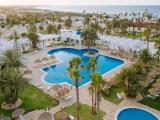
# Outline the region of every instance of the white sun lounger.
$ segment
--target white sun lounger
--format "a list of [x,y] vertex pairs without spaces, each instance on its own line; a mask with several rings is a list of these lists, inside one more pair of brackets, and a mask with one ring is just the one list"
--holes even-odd
[[122,100],[122,98],[120,94],[118,92],[117,95],[118,99]]
[[74,120],[74,117],[71,115],[69,115],[69,119],[72,120]]
[[67,101],[71,99],[72,97],[73,96],[69,96],[64,99],[67,100]]
[[19,117],[19,120],[25,120],[25,119],[21,114]]
[[42,86],[39,86],[38,88],[43,91],[44,90],[46,89]]

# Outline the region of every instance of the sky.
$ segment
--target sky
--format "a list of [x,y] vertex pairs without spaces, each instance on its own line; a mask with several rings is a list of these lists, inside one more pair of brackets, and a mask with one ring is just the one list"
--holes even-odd
[[0,5],[66,5],[64,6],[71,5],[160,5],[160,0],[0,0]]

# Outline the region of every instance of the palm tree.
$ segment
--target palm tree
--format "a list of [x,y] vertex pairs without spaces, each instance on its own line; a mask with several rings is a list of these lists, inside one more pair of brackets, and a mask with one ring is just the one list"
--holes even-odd
[[17,101],[19,93],[20,90],[26,85],[27,81],[27,80],[23,75],[23,74],[18,72],[18,71],[15,70],[15,68],[11,68],[7,67],[7,68],[2,69],[4,70],[0,70],[0,81],[1,87],[0,85],[0,90],[2,94],[3,100],[8,104],[13,104]]
[[70,77],[70,79],[71,77],[76,88],[76,92],[77,106],[77,120],[80,120],[79,111],[80,113],[80,109],[79,94],[79,82],[82,78],[83,79],[80,74],[81,64],[81,59],[78,57],[77,57],[73,58],[73,59],[69,61],[69,66],[67,70]]
[[37,30],[37,29],[35,25],[31,25],[31,28],[30,26],[29,31],[36,32]]
[[[94,82],[95,81],[91,81],[91,84],[88,90],[89,90],[90,95],[91,93],[92,99],[92,113],[95,113],[96,104],[96,100],[94,100],[95,89]],[[91,58],[88,65],[88,69],[91,71],[91,75],[94,74],[97,67],[97,62],[96,58],[92,58],[92,60]]]
[[117,19],[117,17],[116,17],[112,20],[112,24],[114,31],[115,32],[116,32],[116,28],[117,28],[119,23]]
[[88,15],[86,15],[83,23],[84,25],[85,27],[85,25],[89,26],[90,20],[90,16]]
[[94,73],[97,67],[97,59],[95,58],[91,58],[89,61],[88,68],[92,71],[90,72]]
[[17,39],[18,41],[18,36],[16,31],[14,31],[14,46],[17,51],[18,51],[18,46]]
[[143,67],[142,63],[136,63],[131,66],[127,68],[125,68],[117,75],[117,79],[121,81],[123,84],[124,90],[126,94],[129,98],[135,98],[142,89],[141,81],[142,81],[145,75],[144,67]]
[[155,46],[157,49],[158,60],[159,62],[160,57],[159,59],[160,55],[160,37],[159,37],[155,39]]
[[72,20],[70,16],[65,22],[65,25],[67,29],[70,29],[72,25]]
[[148,49],[147,48],[142,50],[141,50],[138,55],[140,60],[142,60],[143,63],[147,63],[151,61],[152,57]]
[[33,50],[34,48],[38,48],[37,43],[38,45],[38,40],[39,36],[34,32],[33,31],[29,31],[29,33],[27,35],[28,39],[32,42],[32,46]]
[[106,32],[108,35],[111,34],[112,22],[108,21],[106,21],[105,26]]
[[94,73],[94,75],[93,73],[91,77],[93,82],[95,86],[96,102],[97,106],[96,109],[97,107],[97,120],[99,120],[99,107],[101,99],[102,92],[103,86],[104,88],[105,83],[101,75],[97,73]]
[[15,50],[10,49],[10,50],[5,51],[4,55],[3,53],[2,62],[2,66],[1,64],[2,68],[8,67],[19,68],[24,66],[21,60],[21,55]]
[[61,27],[62,28],[61,24],[58,24],[57,27],[58,32],[60,32]]
[[87,28],[84,30],[83,30],[81,35],[83,38],[87,47],[88,47],[88,51],[90,47],[91,46],[95,45],[95,41],[97,38],[97,34],[95,29],[91,28],[87,27],[89,28]]
[[124,19],[126,20],[121,20],[119,21],[120,23],[121,33],[122,37],[124,35],[126,35],[126,31],[128,27],[128,19]]
[[147,50],[149,46],[149,42],[151,33],[151,29],[150,28],[146,28],[144,32],[145,38],[145,39],[147,42]]
[[95,88],[93,84],[93,83],[92,81],[88,89],[89,93],[89,96],[91,93],[92,101],[92,112],[93,114],[96,113],[95,108],[96,108],[94,103],[94,99],[95,89],[93,88]]
[[53,32],[54,26],[52,24],[48,24],[47,29],[46,29],[48,34],[52,34]]

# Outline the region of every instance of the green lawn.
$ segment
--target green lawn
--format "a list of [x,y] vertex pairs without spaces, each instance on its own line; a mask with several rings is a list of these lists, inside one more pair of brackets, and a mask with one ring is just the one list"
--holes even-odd
[[109,93],[107,96],[103,95],[104,99],[108,100],[114,103],[114,104],[118,104],[122,101],[117,98],[117,93],[121,93],[123,91],[123,87],[121,83],[118,83],[114,85],[110,88]]
[[[91,107],[87,105],[83,104],[81,104],[80,113],[80,119],[83,120],[96,120],[96,115],[93,115],[91,112]],[[66,108],[65,109],[66,112],[71,115],[74,116],[76,115],[76,104],[75,104],[71,106]],[[101,111],[100,112],[100,120],[104,120],[102,118],[104,117],[106,113],[105,113]],[[55,115],[56,117],[56,114]]]
[[144,36],[143,33],[139,32],[141,33],[136,33],[128,32],[127,35],[128,38],[136,39],[140,38]]
[[[26,111],[27,112],[31,111],[35,109],[46,109],[47,107],[49,108],[57,105],[58,103],[58,101],[57,101],[51,97],[45,94],[41,91],[35,87],[31,85],[27,85],[24,89],[20,94],[20,97],[23,102],[21,106],[22,109],[23,107]],[[9,111],[3,110],[1,107],[0,110],[0,115],[5,115],[10,116],[12,112],[13,111]],[[0,105],[2,105],[2,97],[0,97]]]
[[149,98],[144,98],[144,99],[140,101],[140,103],[148,106],[152,108],[156,109],[160,111],[160,97],[158,98],[154,100],[153,100]]

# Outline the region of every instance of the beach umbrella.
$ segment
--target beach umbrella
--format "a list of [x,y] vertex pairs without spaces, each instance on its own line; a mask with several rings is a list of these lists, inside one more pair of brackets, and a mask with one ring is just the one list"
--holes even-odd
[[151,73],[150,71],[148,75],[151,77],[156,76],[157,75],[157,71],[156,70],[152,70]]
[[41,63],[41,60],[39,59],[37,59],[33,62],[36,63]]
[[39,116],[39,120],[53,120],[52,114],[49,112],[44,112]]
[[0,120],[11,120],[10,117],[6,116],[2,116],[4,117],[0,117]]
[[160,88],[160,82],[157,82],[153,84],[152,87],[156,88]]
[[28,69],[24,71],[24,74],[32,74],[32,71]]
[[56,120],[67,120],[68,116],[69,115],[65,112],[63,111],[65,110],[61,110],[57,113],[56,118]]
[[12,112],[12,118],[18,118],[19,116],[24,114],[25,110],[23,108],[19,108],[17,109]]
[[52,86],[52,90],[53,88],[56,92],[57,91],[60,89],[60,85],[56,85]]
[[50,59],[46,57],[44,57],[43,56],[42,61],[48,61]]
[[149,92],[151,95],[155,95],[156,93],[156,89],[155,88],[151,88],[150,90],[149,88]]

